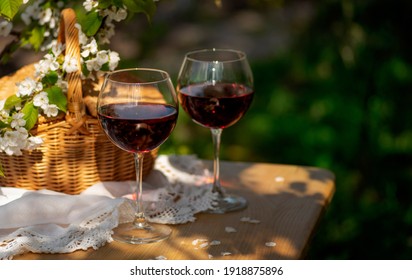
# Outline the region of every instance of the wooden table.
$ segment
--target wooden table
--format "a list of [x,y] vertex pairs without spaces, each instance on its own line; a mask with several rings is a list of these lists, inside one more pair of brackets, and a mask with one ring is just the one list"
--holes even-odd
[[[311,167],[257,163],[229,162],[221,161],[221,173],[222,185],[230,191],[244,196],[249,202],[249,206],[245,210],[224,214],[198,214],[196,222],[173,226],[173,233],[169,239],[158,243],[141,245],[130,245],[114,241],[96,250],[78,251],[68,254],[24,254],[13,259],[111,259],[150,259],[163,258],[180,260],[219,259],[231,260],[294,259],[299,259],[304,257],[312,236],[326,208],[331,201],[335,190],[333,174],[327,170]],[[200,248],[204,241],[200,241],[194,246],[195,240],[221,241],[219,245],[209,246]],[[256,223],[245,222],[241,221],[245,217],[255,221]],[[226,232],[225,227],[232,227],[237,232]],[[212,163],[207,161],[209,167]]]

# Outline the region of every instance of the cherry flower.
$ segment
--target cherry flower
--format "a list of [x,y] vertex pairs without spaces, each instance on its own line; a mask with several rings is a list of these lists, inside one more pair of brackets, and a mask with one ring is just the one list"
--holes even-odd
[[10,126],[13,128],[23,127],[26,123],[27,122],[23,119],[24,115],[23,113],[16,113],[12,116],[12,120]]
[[83,57],[87,57],[91,54],[96,54],[98,50],[98,46],[96,40],[94,39],[92,39],[90,43],[86,45],[82,48],[81,56]]
[[5,20],[0,22],[0,36],[4,36],[5,37],[9,35],[13,27],[13,24],[10,22]]
[[39,22],[40,25],[45,25],[45,24],[50,22],[52,18],[52,10],[50,8],[46,8],[48,9],[43,10],[38,14]]
[[27,7],[21,15],[21,18],[26,25],[30,25],[33,19],[37,20],[38,18],[38,16],[41,12],[40,3],[38,0],[31,5]]
[[103,51],[99,51],[96,56],[96,62],[101,66],[108,62],[109,60],[108,52],[105,50],[101,50]]
[[46,115],[48,117],[56,117],[58,114],[58,107],[56,105],[52,104],[47,104],[49,105],[45,105],[41,107],[43,111]]
[[[32,102],[35,107],[39,109],[39,115],[50,117],[56,117],[59,113],[59,108],[56,104],[52,104],[47,92],[52,87],[57,87],[63,93],[67,93],[68,83],[64,80],[65,74],[80,71],[83,79],[94,79],[103,73],[101,69],[113,71],[118,65],[120,58],[118,53],[110,50],[100,50],[101,44],[110,44],[110,39],[115,33],[115,26],[112,22],[120,22],[128,17],[127,5],[120,7],[113,5],[100,9],[98,0],[83,0],[83,6],[86,12],[96,12],[104,19],[96,34],[90,37],[83,32],[79,23],[75,25],[78,30],[80,51],[80,61],[76,58],[64,55],[65,45],[57,41],[58,30],[61,11],[68,1],[34,0],[23,0],[19,3],[27,4],[19,16],[28,29],[41,30],[44,40],[35,43],[29,42],[40,51],[48,51],[39,62],[35,64],[35,76],[26,78],[17,84],[16,99],[12,99],[12,106],[5,106],[7,100],[0,100],[0,118],[2,125],[0,132],[0,151],[10,155],[21,155],[23,150],[35,149],[43,143],[41,137],[31,136],[25,127],[26,123],[22,110],[28,102]],[[0,36],[7,36],[12,32],[13,26],[12,22],[0,18]],[[128,4],[125,0],[117,1],[117,5],[123,1]]]
[[4,151],[7,155],[22,155],[22,154],[21,150],[26,146],[26,142],[28,137],[28,133],[26,129],[22,127],[19,127],[12,131],[6,131],[0,142],[0,149]]
[[83,6],[87,12],[90,12],[92,9],[97,7],[98,5],[98,1],[92,0],[87,0],[83,2]]
[[36,73],[34,73],[38,76],[43,76],[50,72],[51,71],[57,71],[55,70],[59,69],[60,65],[57,61],[55,57],[51,54],[46,54],[44,57],[44,59],[35,64],[35,69]]
[[63,69],[66,73],[70,73],[74,72],[78,70],[78,64],[76,58],[68,56],[65,56],[65,58],[63,64]]
[[117,67],[120,60],[120,57],[118,53],[113,51],[112,50],[109,54],[109,68],[111,71],[115,69]]
[[117,22],[119,22],[127,18],[127,11],[126,9],[118,8],[114,6],[112,6],[112,7],[103,11],[102,14],[103,16],[107,16],[108,23],[109,21],[110,23],[113,19],[114,20]]
[[105,45],[103,44],[108,44],[110,43],[110,39],[115,35],[114,27],[115,28],[114,24],[109,21],[108,20],[98,33],[97,36],[99,43]]
[[25,148],[27,150],[32,150],[42,145],[44,142],[42,138],[37,136],[32,136],[27,139],[27,140]]
[[33,104],[37,107],[39,107],[43,108],[43,106],[47,106],[49,103],[49,101],[47,93],[43,91],[34,96],[33,100]]
[[60,54],[62,54],[64,48],[63,44],[62,44],[58,42],[54,41],[51,47],[52,54],[57,58]]
[[18,86],[18,90],[16,94],[17,97],[28,96],[30,96],[33,92],[42,90],[43,87],[41,83],[37,82],[33,79],[28,77],[28,78],[17,84]]

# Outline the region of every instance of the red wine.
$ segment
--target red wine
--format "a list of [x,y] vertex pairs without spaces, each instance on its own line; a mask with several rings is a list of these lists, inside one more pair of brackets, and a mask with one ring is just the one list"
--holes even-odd
[[253,99],[253,90],[243,85],[226,83],[219,83],[214,85],[208,84],[197,84],[184,87],[179,90],[179,100],[183,108],[191,117],[196,123],[209,128],[225,128],[234,124],[240,119],[241,119],[248,109]]
[[168,138],[175,126],[178,114],[177,109],[170,105],[142,102],[137,103],[128,103],[110,104],[100,107],[98,114],[102,127],[112,142],[123,150],[134,153],[139,152],[148,152],[158,147]]

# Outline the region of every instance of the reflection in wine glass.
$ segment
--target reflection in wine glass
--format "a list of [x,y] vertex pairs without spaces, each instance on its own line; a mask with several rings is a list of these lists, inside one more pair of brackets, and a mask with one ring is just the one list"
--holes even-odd
[[178,102],[176,94],[168,73],[160,70],[152,69],[135,68],[115,71],[106,76],[98,98],[97,110],[100,123],[108,138],[118,147],[128,152],[133,153],[135,161],[137,182],[135,190],[136,197],[134,221],[128,223],[120,224],[114,231],[113,239],[127,243],[138,244],[156,242],[167,238],[172,233],[169,226],[157,224],[152,224],[146,221],[142,199],[142,176],[144,155],[160,146],[169,136],[175,127],[178,115]]
[[247,206],[247,201],[242,197],[232,194],[228,194],[220,184],[219,163],[219,157],[221,136],[222,130],[234,124],[242,118],[248,109],[252,101],[254,95],[253,82],[253,76],[247,59],[245,53],[237,50],[219,49],[206,49],[187,53],[181,66],[178,78],[177,87],[179,100],[183,108],[188,114],[194,122],[211,130],[214,147],[214,179],[212,191],[218,193],[218,198],[216,202],[216,207],[207,211],[213,213],[223,213],[242,209]]

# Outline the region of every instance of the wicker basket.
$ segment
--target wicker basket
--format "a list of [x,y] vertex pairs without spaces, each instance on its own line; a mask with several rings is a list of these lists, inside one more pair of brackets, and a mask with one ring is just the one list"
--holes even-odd
[[[80,73],[72,73],[67,76],[68,88],[67,96],[68,100],[68,113],[63,118],[38,124],[30,133],[42,137],[44,144],[38,149],[31,151],[24,151],[22,156],[9,156],[0,152],[0,160],[3,166],[5,177],[0,177],[0,186],[10,186],[34,190],[43,189],[48,189],[69,194],[77,194],[99,181],[112,181],[135,180],[136,176],[133,157],[130,153],[121,150],[110,142],[100,127],[97,118],[88,114],[83,96],[84,91],[80,77]],[[80,59],[77,29],[74,26],[76,19],[74,11],[70,9],[64,9],[61,16],[59,41],[66,44],[66,54]],[[153,168],[154,162],[157,155],[157,149],[149,153],[145,154],[143,176],[147,175]],[[5,77],[0,80],[0,85],[4,84],[6,88],[16,75]],[[26,75],[32,67],[27,67],[21,71]]]

